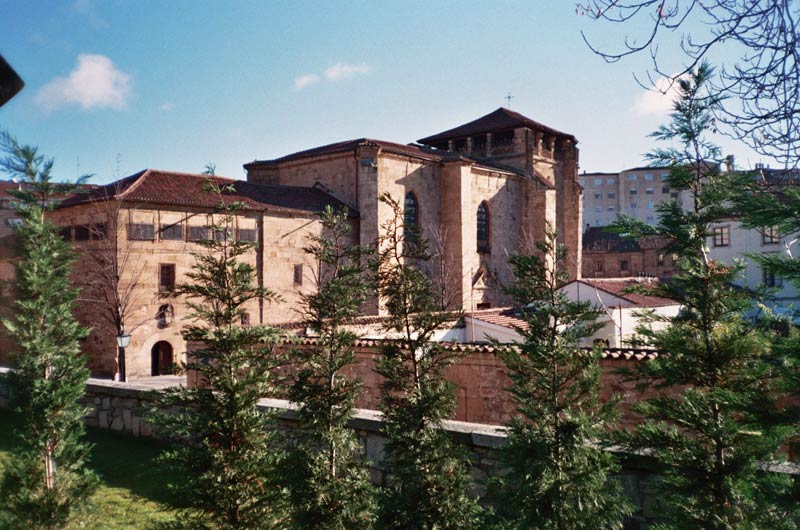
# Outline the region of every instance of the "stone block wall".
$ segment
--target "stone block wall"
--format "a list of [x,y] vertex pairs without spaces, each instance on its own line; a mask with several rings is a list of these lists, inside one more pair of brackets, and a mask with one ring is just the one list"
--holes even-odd
[[[142,416],[142,409],[154,398],[153,389],[129,383],[121,383],[92,379],[87,385],[85,398],[81,401],[90,409],[84,419],[87,426],[113,431],[125,435],[137,437],[155,437],[154,428]],[[506,444],[505,428],[491,425],[453,421],[445,421],[443,427],[457,443],[465,448],[468,458],[473,494],[479,496],[485,493],[488,479],[497,474],[500,467],[498,449]],[[373,410],[357,409],[350,421],[350,425],[356,432],[363,448],[364,459],[368,462],[372,481],[376,485],[385,485],[392,478],[385,462],[385,448],[387,440],[382,431],[382,414]],[[624,468],[615,478],[621,482],[625,493],[639,509],[626,528],[632,530],[645,530],[653,522],[653,510],[657,502],[653,487],[653,476],[637,467]],[[258,406],[263,410],[278,411],[281,430],[291,431],[296,425],[295,407],[285,400],[262,399]],[[0,368],[0,407],[6,407],[9,395],[4,370]]]

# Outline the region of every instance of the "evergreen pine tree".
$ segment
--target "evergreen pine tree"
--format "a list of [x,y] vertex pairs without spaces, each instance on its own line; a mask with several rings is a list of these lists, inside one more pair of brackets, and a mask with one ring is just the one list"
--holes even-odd
[[516,281],[507,289],[527,326],[517,329],[523,341],[512,345],[496,344],[500,356],[506,364],[511,384],[508,390],[517,403],[520,416],[509,424],[508,443],[500,455],[507,472],[495,479],[493,485],[499,528],[563,530],[621,529],[624,517],[631,512],[618,483],[606,477],[617,469],[612,455],[596,444],[613,424],[615,399],[604,404],[599,401],[600,383],[599,350],[585,351],[580,348],[580,341],[593,335],[602,325],[596,322],[600,314],[590,303],[570,301],[561,289],[569,282],[565,266],[566,248],[557,244],[555,232],[548,226],[545,240],[535,244],[539,255],[516,255],[509,259]]
[[668,184],[689,194],[689,203],[685,210],[675,201],[659,208],[659,226],[649,227],[628,217],[617,220],[617,229],[636,237],[653,232],[668,237],[671,243],[667,250],[677,254],[676,271],[670,282],[661,285],[655,293],[680,301],[682,309],[676,317],[649,316],[649,320],[670,324],[659,332],[646,325],[638,330],[648,344],[665,353],[656,359],[640,365],[636,376],[660,392],[635,408],[645,419],[634,431],[620,436],[620,441],[631,450],[647,452],[656,461],[661,477],[659,484],[660,520],[657,529],[763,529],[796,528],[797,503],[781,503],[782,498],[790,494],[790,477],[767,472],[763,466],[770,463],[792,429],[786,426],[776,407],[776,372],[769,337],[745,320],[741,314],[753,303],[747,292],[731,285],[741,270],[741,264],[724,264],[710,258],[706,239],[714,235],[713,224],[729,219],[732,212],[730,179],[718,171],[719,149],[706,138],[713,127],[713,111],[720,99],[705,90],[713,69],[704,63],[679,84],[680,98],[675,102],[670,124],[663,126],[651,136],[678,146],[654,151],[649,157],[658,164],[672,166]]
[[185,485],[179,493],[188,507],[169,528],[243,530],[277,527],[285,518],[279,489],[275,484],[275,471],[280,453],[269,429],[269,417],[257,409],[257,402],[262,397],[274,394],[273,369],[281,363],[274,349],[277,333],[269,327],[240,325],[248,301],[273,298],[272,293],[253,284],[254,267],[243,259],[254,244],[233,239],[234,216],[240,204],[225,199],[229,188],[210,176],[207,182],[208,191],[220,195],[210,240],[200,242],[206,251],[194,253],[195,263],[188,276],[191,283],[180,284],[175,293],[186,297],[196,323],[186,326],[181,333],[187,342],[200,345],[184,365],[185,370],[197,374],[198,386],[169,389],[159,394],[150,416],[158,427],[160,435],[175,443],[175,447],[164,454],[162,460],[185,479]]
[[0,526],[6,528],[61,529],[84,505],[96,486],[96,477],[85,467],[90,447],[84,440],[83,418],[87,408],[77,403],[84,393],[89,373],[78,343],[88,332],[74,320],[73,312],[77,291],[70,284],[69,276],[74,257],[70,244],[59,237],[57,227],[46,217],[60,196],[75,189],[75,184],[55,184],[51,176],[53,161],[38,153],[37,148],[21,144],[5,131],[0,136],[0,146],[7,156],[0,161],[0,167],[21,182],[22,191],[14,193],[19,201],[18,212],[23,222],[17,233],[21,246],[21,258],[17,268],[16,318],[4,322],[18,345],[13,357],[15,368],[11,375],[13,405],[22,420],[17,433],[21,443],[6,466],[0,486]]
[[431,280],[420,268],[427,259],[426,241],[421,238],[416,226],[403,226],[403,212],[399,204],[387,194],[378,199],[393,210],[393,215],[382,227],[376,262],[378,293],[388,312],[385,329],[401,338],[384,346],[375,371],[384,378],[381,389],[380,410],[384,413],[385,431],[389,441],[386,446],[387,469],[392,473],[389,483],[382,492],[380,522],[384,528],[409,530],[418,529],[466,529],[476,527],[481,512],[475,500],[468,495],[469,481],[466,456],[441,427],[442,421],[454,412],[456,401],[453,385],[444,379],[443,370],[455,360],[455,354],[432,340],[435,331],[444,323],[458,315],[437,312],[438,306]]
[[363,249],[350,243],[350,226],[347,211],[335,212],[329,207],[321,214],[322,234],[311,239],[306,251],[317,262],[316,291],[303,296],[305,323],[318,337],[317,344],[309,348],[295,350],[293,360],[301,366],[289,394],[291,400],[298,404],[299,429],[293,434],[294,444],[286,463],[294,527],[301,529],[370,529],[374,519],[374,494],[363,458],[363,447],[356,434],[347,424],[362,384],[342,372],[355,363],[354,342],[358,337],[343,326],[360,314],[360,307],[366,298],[368,286],[362,261]]

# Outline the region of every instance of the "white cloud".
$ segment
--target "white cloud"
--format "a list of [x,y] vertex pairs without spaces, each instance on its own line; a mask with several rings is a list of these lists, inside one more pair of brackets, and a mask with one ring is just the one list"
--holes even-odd
[[677,83],[670,78],[664,77],[656,82],[654,88],[645,91],[636,98],[634,102],[633,109],[636,114],[640,116],[661,116],[665,115],[672,110],[673,102],[678,98],[679,94],[677,87]]
[[47,111],[54,111],[64,106],[74,104],[85,110],[100,108],[122,109],[126,107],[128,98],[131,92],[131,76],[116,68],[109,58],[102,55],[90,54],[79,54],[76,66],[67,77],[56,77],[40,89],[36,95],[35,99],[38,104]]
[[338,63],[326,69],[324,74],[326,79],[330,81],[338,81],[344,79],[350,78],[356,75],[365,74],[369,72],[369,67],[363,63],[359,65],[353,65],[345,63]]
[[162,111],[169,112],[173,110],[175,105],[171,102],[166,102],[161,105],[160,108]]
[[297,77],[294,81],[294,85],[296,90],[301,90],[306,87],[315,84],[320,81],[320,77],[315,74],[307,74]]
[[295,90],[300,90],[323,81],[336,82],[351,78],[358,75],[362,75],[367,73],[371,70],[367,64],[363,63],[357,65],[339,62],[329,67],[322,74],[308,73],[295,78],[294,83]]

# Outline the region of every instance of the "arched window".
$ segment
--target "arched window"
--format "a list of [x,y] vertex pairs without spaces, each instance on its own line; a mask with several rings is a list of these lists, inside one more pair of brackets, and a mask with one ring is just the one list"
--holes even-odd
[[479,252],[489,252],[490,248],[489,240],[490,230],[490,225],[489,210],[485,201],[478,206],[477,213],[477,247]]
[[414,239],[418,237],[419,233],[419,216],[418,201],[416,195],[412,192],[406,193],[404,204],[404,218],[403,223],[404,233],[404,237]]

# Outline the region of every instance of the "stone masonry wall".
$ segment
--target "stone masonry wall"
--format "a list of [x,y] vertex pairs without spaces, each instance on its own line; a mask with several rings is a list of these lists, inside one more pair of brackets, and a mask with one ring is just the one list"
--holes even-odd
[[[90,379],[86,388],[86,397],[81,401],[90,409],[84,419],[87,426],[114,431],[124,435],[139,437],[155,437],[154,428],[142,418],[142,410],[154,397],[152,388],[134,384]],[[445,421],[443,426],[456,442],[465,448],[468,458],[473,494],[481,495],[485,492],[487,480],[498,472],[499,464],[498,449],[506,444],[505,428],[496,426],[456,421]],[[350,421],[350,425],[357,433],[362,445],[364,458],[369,462],[371,480],[377,485],[385,485],[390,478],[384,462],[386,439],[382,432],[382,416],[378,411],[357,409]],[[621,483],[626,494],[638,509],[625,527],[629,530],[646,530],[653,521],[653,511],[657,504],[653,486],[654,476],[635,463],[614,476]],[[289,431],[297,424],[293,405],[285,400],[262,399],[258,406],[263,410],[278,410],[282,429]],[[9,392],[5,377],[6,369],[0,368],[0,407],[7,408]]]

